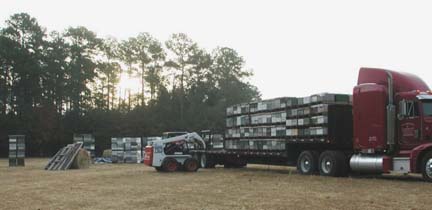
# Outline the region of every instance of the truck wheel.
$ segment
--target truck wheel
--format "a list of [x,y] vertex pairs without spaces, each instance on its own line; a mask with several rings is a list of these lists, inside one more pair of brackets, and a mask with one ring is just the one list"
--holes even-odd
[[185,171],[190,172],[195,172],[197,171],[199,167],[199,163],[196,159],[192,158],[187,158],[189,159],[186,159],[183,166]]
[[346,159],[345,154],[339,151],[325,151],[320,155],[319,160],[319,167],[320,175],[325,176],[330,176],[337,177],[346,176],[348,173],[348,165]]
[[173,172],[177,170],[178,168],[178,162],[173,158],[165,158],[162,164],[162,167],[163,171],[168,172]]
[[425,181],[432,182],[432,151],[430,151],[423,157],[422,164],[422,172],[423,178]]
[[301,173],[299,174],[310,175],[315,174],[318,170],[318,152],[314,151],[304,151],[299,155],[297,163],[297,170]]

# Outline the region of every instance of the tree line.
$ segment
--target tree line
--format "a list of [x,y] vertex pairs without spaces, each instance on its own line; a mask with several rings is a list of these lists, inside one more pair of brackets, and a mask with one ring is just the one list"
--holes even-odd
[[[95,135],[97,153],[110,147],[110,137],[115,136],[156,136],[165,131],[198,131],[204,129],[223,130],[226,106],[260,98],[260,94],[256,87],[247,82],[252,75],[251,71],[245,69],[245,61],[235,50],[227,47],[219,47],[209,52],[201,47],[184,33],[172,34],[168,40],[161,42],[150,34],[145,32],[123,40],[119,40],[112,37],[102,38],[92,31],[84,27],[70,27],[61,32],[55,31],[48,32],[35,18],[25,13],[11,15],[0,30],[0,155],[7,156],[7,134],[25,134],[27,141],[27,155],[34,156],[52,155],[60,147],[72,142],[72,133],[91,133]],[[126,74],[139,79],[140,83],[140,91],[134,93],[129,90],[119,90],[120,76]]]

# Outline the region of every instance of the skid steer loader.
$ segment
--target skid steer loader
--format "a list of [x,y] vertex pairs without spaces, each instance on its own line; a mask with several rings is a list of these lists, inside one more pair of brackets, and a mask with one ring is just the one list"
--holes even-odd
[[173,137],[154,141],[149,145],[145,147],[145,151],[144,164],[150,166],[154,167],[157,171],[166,172],[172,172],[176,171],[181,170],[189,172],[196,172],[202,163],[200,163],[201,157],[196,153],[193,154],[189,151],[194,150],[205,150],[206,146],[204,141],[197,133],[193,132],[194,133],[187,133],[183,135]]

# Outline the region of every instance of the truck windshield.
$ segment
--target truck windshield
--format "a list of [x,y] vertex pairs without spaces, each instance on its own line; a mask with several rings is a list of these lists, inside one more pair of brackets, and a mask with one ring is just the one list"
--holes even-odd
[[423,104],[423,110],[424,116],[432,116],[432,101],[424,101]]

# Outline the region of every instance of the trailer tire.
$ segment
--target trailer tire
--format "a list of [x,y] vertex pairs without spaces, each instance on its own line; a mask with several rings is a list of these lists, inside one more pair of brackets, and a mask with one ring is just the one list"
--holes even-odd
[[300,174],[306,175],[310,175],[315,174],[318,170],[318,161],[319,155],[317,151],[311,151],[307,150],[300,153],[300,154],[297,161],[297,170],[298,170]]
[[424,156],[422,160],[422,163],[421,167],[423,179],[428,182],[432,182],[432,151],[428,151]]
[[318,164],[320,175],[325,176],[330,176],[337,177],[346,176],[348,173],[348,165],[345,154],[343,152],[339,151],[325,151],[320,155]]
[[173,158],[165,158],[163,162],[162,163],[162,167],[161,167],[164,172],[172,172],[177,171],[178,167],[178,162]]
[[183,165],[184,171],[189,172],[196,172],[198,170],[199,166],[199,162],[194,158],[190,158],[186,159]]

